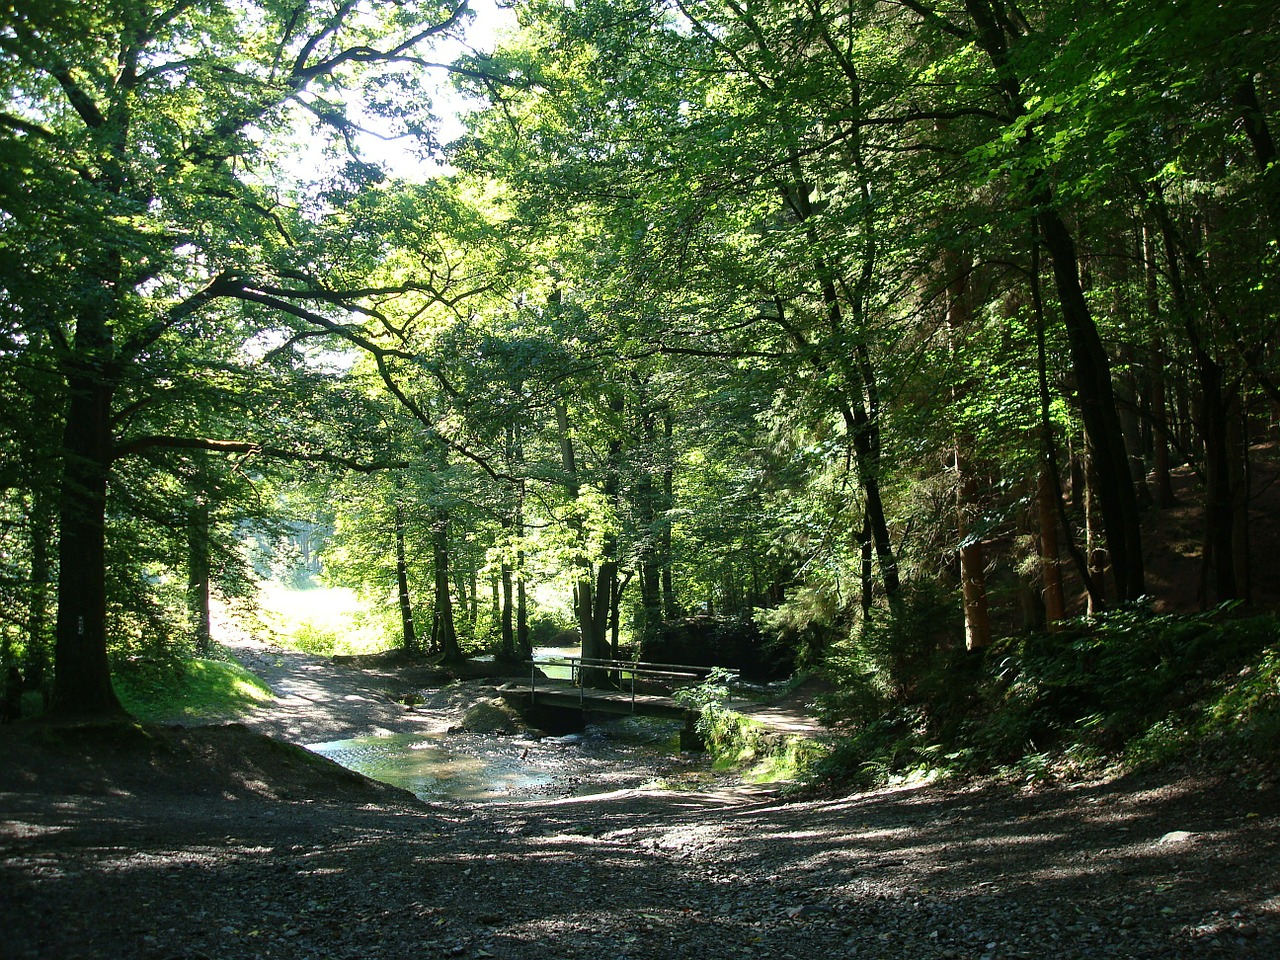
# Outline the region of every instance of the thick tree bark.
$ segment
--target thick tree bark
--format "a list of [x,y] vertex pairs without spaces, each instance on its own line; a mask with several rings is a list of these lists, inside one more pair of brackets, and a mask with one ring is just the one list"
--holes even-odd
[[[1075,240],[1058,210],[1047,176],[1042,173],[1042,185],[1033,188],[1026,201],[1033,210],[1043,245],[1050,255],[1064,324],[1067,332],[1089,457],[1097,474],[1095,493],[1102,521],[1118,602],[1134,601],[1145,593],[1145,579],[1137,504],[1113,390],[1110,363],[1082,289]],[[992,63],[1000,93],[1015,118],[1026,116],[1021,79],[1014,72],[1009,49],[1028,28],[1024,22],[1006,15],[1003,6],[995,6],[988,0],[964,0],[964,6],[975,27],[974,39]]]
[[1049,470],[1043,464],[1038,475],[1037,495],[1043,604],[1046,622],[1050,629],[1065,617],[1065,598],[1061,571],[1059,546],[1057,529],[1056,486]]
[[863,516],[863,524],[858,537],[860,549],[860,606],[864,622],[869,617],[873,605],[874,585],[873,542],[870,514],[864,507]]
[[1051,257],[1056,286],[1071,353],[1089,461],[1097,479],[1093,489],[1103,529],[1118,603],[1136,600],[1146,592],[1138,505],[1112,386],[1110,363],[1082,290],[1074,241],[1064,222],[1052,208],[1043,208],[1037,218],[1041,236]]
[[112,687],[107,648],[105,565],[105,511],[108,474],[112,457],[111,409],[113,386],[87,362],[71,368],[67,376],[69,399],[63,439],[63,472],[59,503],[60,520],[58,602],[55,647],[55,674],[50,709],[57,716],[125,713]]
[[[1055,530],[1060,527],[1065,545],[1089,598],[1089,607],[1093,609],[1102,607],[1102,585],[1091,576],[1088,559],[1077,544],[1066,506],[1052,415],[1052,399],[1048,378],[1045,332],[1046,323],[1040,279],[1040,246],[1033,240],[1030,253],[1031,266],[1030,283],[1033,310],[1036,321],[1037,373],[1039,400],[1040,440],[1039,475],[1046,480],[1049,488],[1041,494],[1041,509],[1053,507],[1057,516],[1057,525],[1049,518],[1050,530],[1047,541],[1042,539],[1042,552],[1047,549],[1046,542],[1059,543]],[[1072,481],[1072,497],[1079,500],[1077,511],[1084,511],[1083,475]],[[1048,613],[1048,602],[1046,598],[1046,621],[1053,622]],[[1046,520],[1042,517],[1042,537]]]
[[501,565],[500,575],[501,583],[501,623],[498,659],[507,662],[514,662],[516,658],[515,645],[514,586],[511,565],[504,560]]
[[1263,207],[1270,222],[1273,237],[1280,243],[1280,160],[1277,156],[1277,149],[1268,125],[1266,115],[1261,106],[1254,77],[1250,74],[1235,89],[1233,99],[1247,136],[1254,150],[1254,154],[1261,176],[1261,198]]
[[533,652],[529,629],[527,588],[524,575],[524,556],[523,551],[517,551],[516,609],[515,649],[518,660],[532,660]]

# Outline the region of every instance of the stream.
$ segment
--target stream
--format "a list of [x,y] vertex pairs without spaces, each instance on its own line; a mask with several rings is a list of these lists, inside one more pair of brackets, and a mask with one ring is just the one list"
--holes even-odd
[[629,717],[589,726],[582,732],[559,737],[508,736],[462,733],[421,733],[372,736],[308,745],[308,749],[365,775],[408,790],[426,801],[506,802],[588,795],[647,786],[691,788],[713,779],[709,761],[702,755],[678,752],[679,721]]

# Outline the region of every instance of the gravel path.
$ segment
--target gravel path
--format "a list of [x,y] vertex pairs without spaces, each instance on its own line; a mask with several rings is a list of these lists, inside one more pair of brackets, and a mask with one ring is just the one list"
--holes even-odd
[[[385,665],[351,668],[328,658],[287,650],[243,638],[225,644],[233,657],[272,687],[276,700],[237,720],[254,730],[300,745],[381,734],[442,731],[457,723],[468,706],[488,695],[489,684],[474,682],[442,685],[436,669],[422,666],[397,667]],[[401,701],[413,697],[413,706]]]
[[[1130,779],[1029,790],[1009,786],[883,791],[824,801],[781,804],[740,791],[684,795],[631,790],[568,801],[494,805],[427,805],[366,784],[309,781],[247,733],[222,730],[235,746],[219,764],[194,769],[178,747],[151,750],[143,770],[95,751],[83,762],[36,770],[33,759],[0,762],[0,956],[7,958],[397,958],[777,958],[1137,958],[1280,957],[1280,804],[1276,791],[1203,778]],[[339,688],[313,678],[319,686],[293,688],[292,718],[271,720],[309,736],[320,712],[351,726],[361,714],[378,726],[395,717],[380,681],[348,677],[339,700],[310,694]],[[213,736],[195,729],[183,735],[197,746]]]

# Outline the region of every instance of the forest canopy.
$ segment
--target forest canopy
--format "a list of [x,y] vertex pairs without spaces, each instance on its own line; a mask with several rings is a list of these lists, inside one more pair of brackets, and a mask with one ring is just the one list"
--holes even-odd
[[[250,600],[285,543],[380,613],[390,643],[450,662],[480,650],[514,662],[559,632],[576,637],[585,656],[617,656],[701,629],[753,649],[762,663],[878,670],[881,696],[908,696],[930,657],[976,653],[1011,636],[1052,638],[1066,619],[1113,609],[1198,610],[1262,598],[1251,526],[1273,468],[1274,415],[1280,400],[1280,174],[1274,137],[1280,12],[1267,2],[1000,0],[516,0],[496,45],[483,41],[468,1],[46,0],[0,7],[0,654],[65,713],[118,712],[110,664],[146,651],[207,649],[211,600]],[[1190,594],[1150,575],[1152,518],[1189,499],[1199,509],[1187,539]],[[379,136],[431,163],[398,169]]]

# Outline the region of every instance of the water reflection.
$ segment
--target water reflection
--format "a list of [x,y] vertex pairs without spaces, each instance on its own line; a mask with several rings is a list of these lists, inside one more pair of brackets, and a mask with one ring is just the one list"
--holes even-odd
[[388,736],[368,737],[311,745],[309,749],[369,777],[404,788],[427,800],[448,799],[484,800],[536,795],[554,782],[554,774],[529,767],[519,741],[504,741],[502,749],[464,751],[458,737],[443,735],[397,734]]
[[407,789],[423,800],[456,800],[493,802],[573,796],[641,786],[665,778],[678,777],[705,765],[704,758],[677,753],[679,723],[641,718],[626,719],[588,727],[584,733],[552,738],[506,737],[471,734],[401,734],[366,737],[309,745],[308,749],[374,779]]

